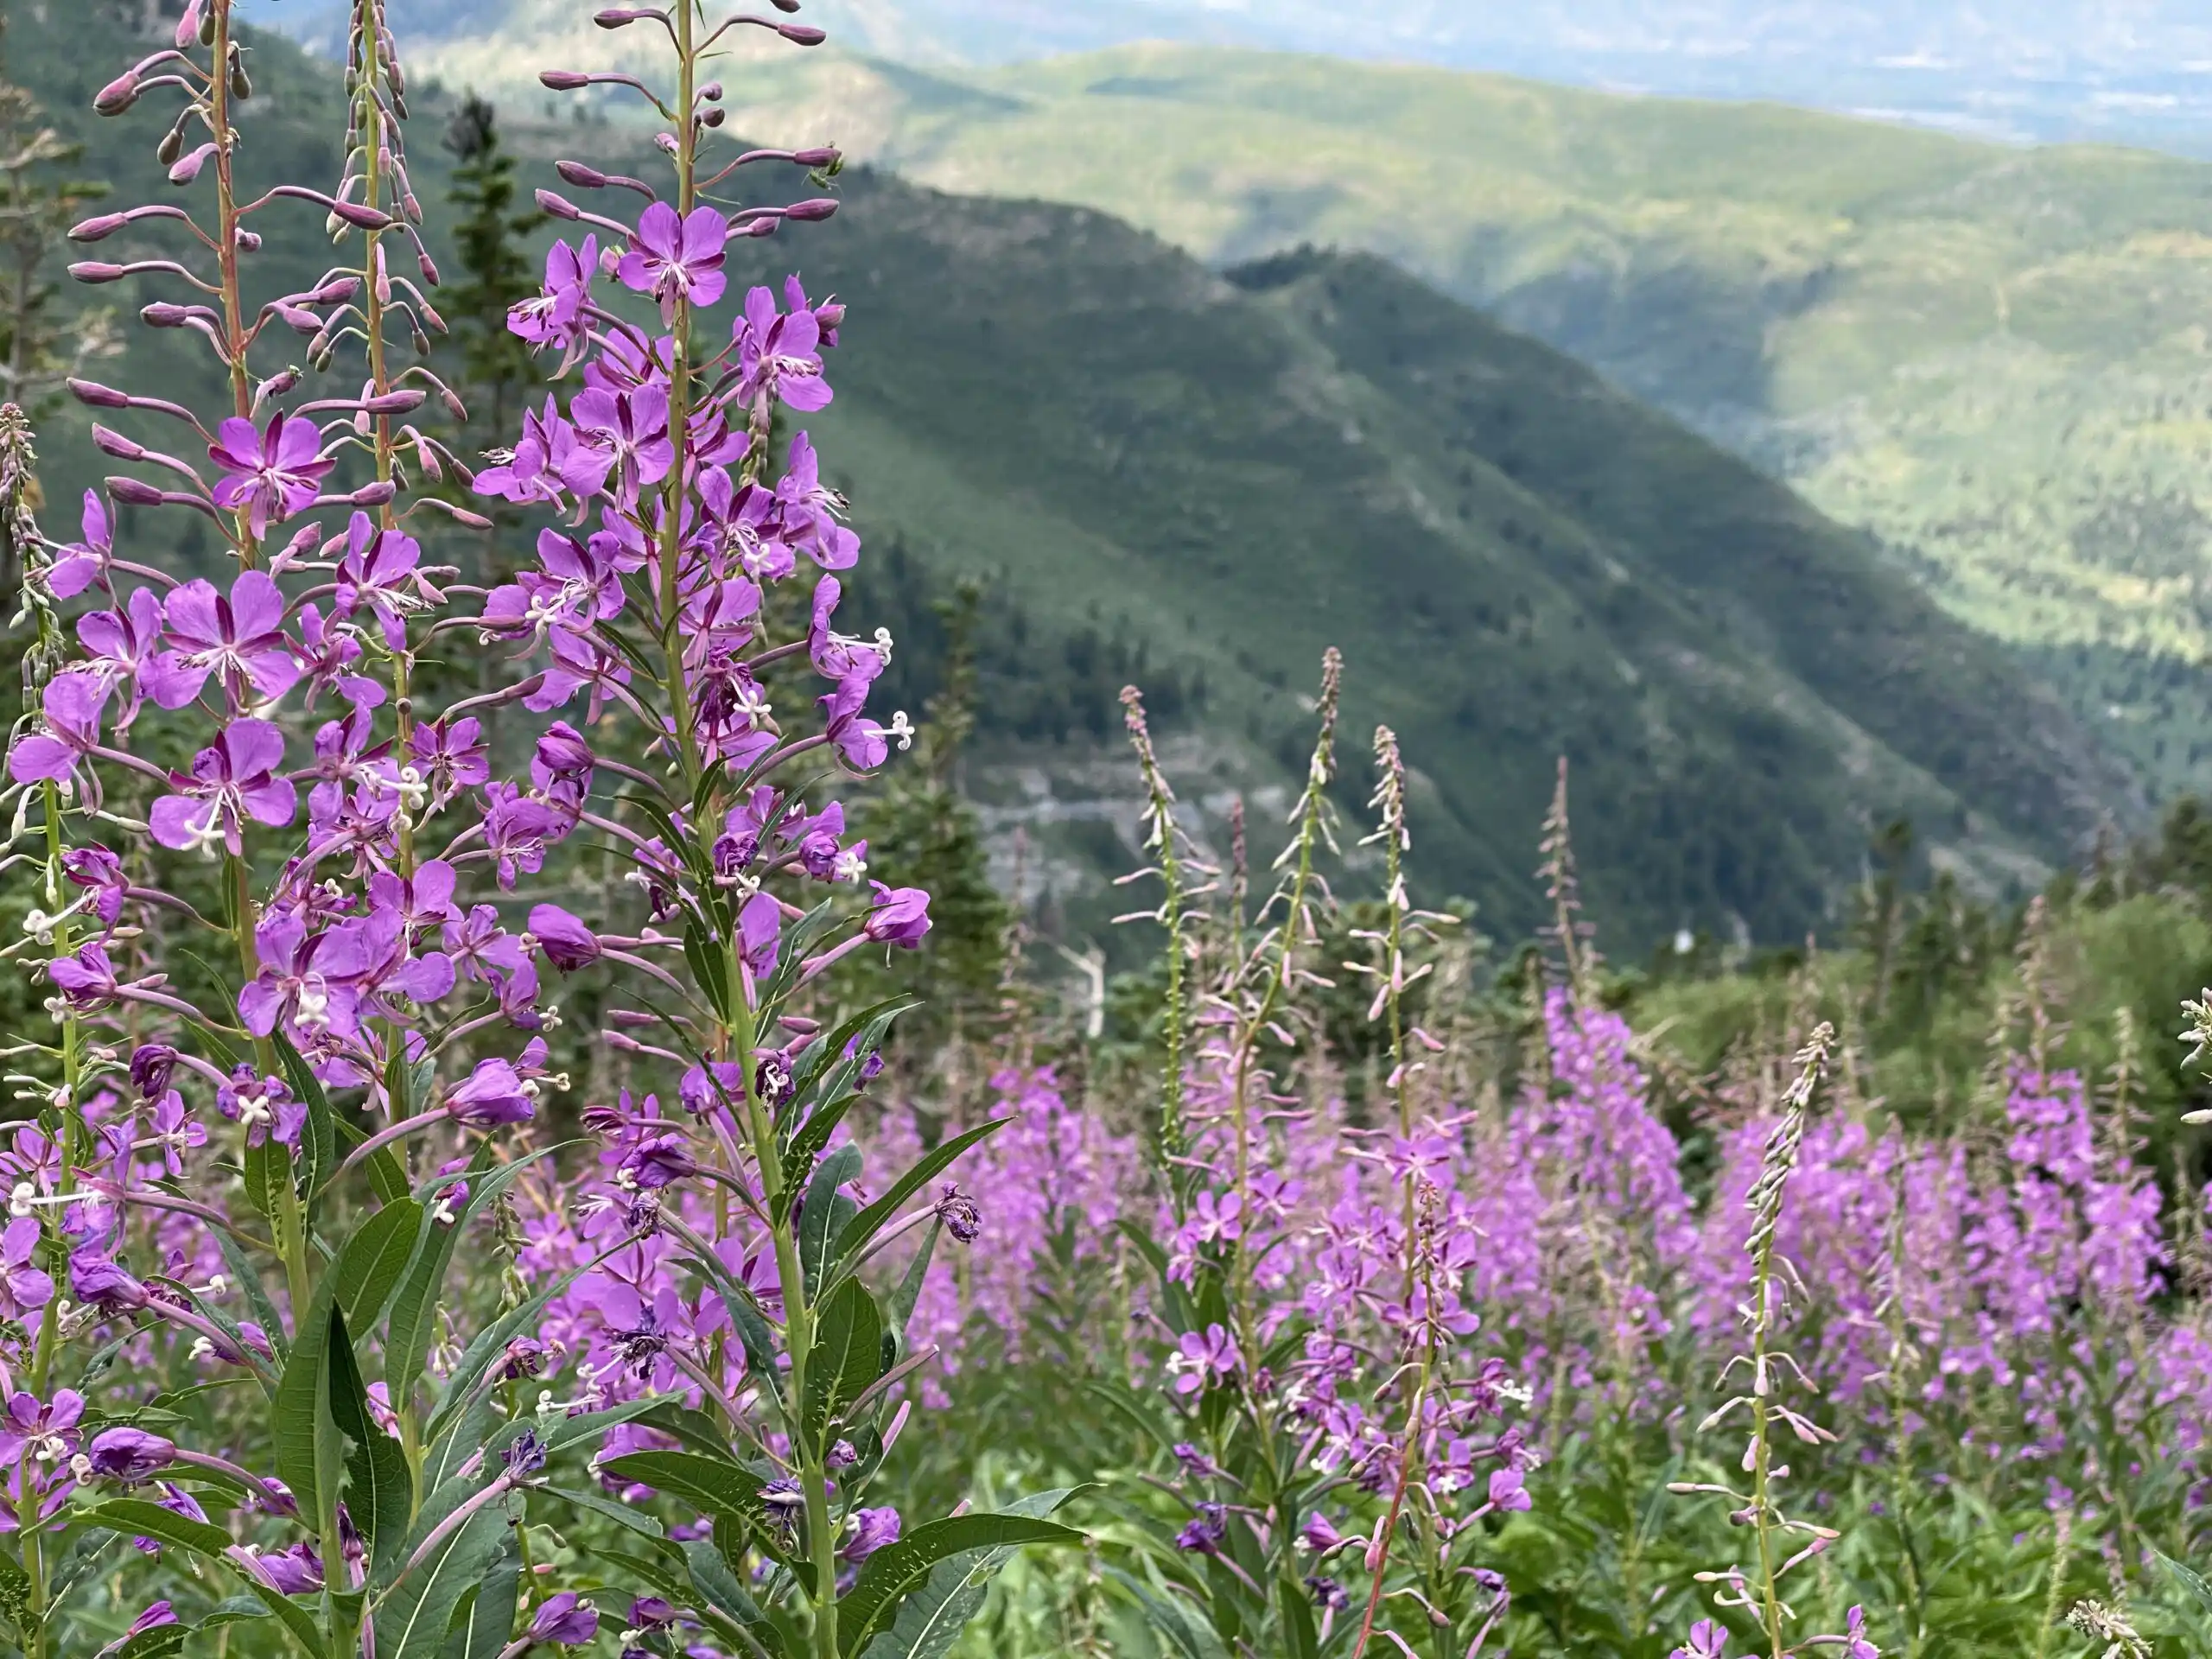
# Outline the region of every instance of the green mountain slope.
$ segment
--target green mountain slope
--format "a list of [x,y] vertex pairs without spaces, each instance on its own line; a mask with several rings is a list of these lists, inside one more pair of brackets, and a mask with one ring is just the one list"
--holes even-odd
[[[967,575],[987,588],[983,733],[970,777],[1002,839],[1024,828],[1038,868],[1099,906],[1097,873],[1131,862],[1132,799],[1109,691],[1122,671],[1173,692],[1172,754],[1212,830],[1233,789],[1270,812],[1301,775],[1305,693],[1327,644],[1348,659],[1345,805],[1364,797],[1363,736],[1378,719],[1397,727],[1420,772],[1416,855],[1428,879],[1525,925],[1530,839],[1560,753],[1573,760],[1582,854],[1596,897],[1631,935],[1738,923],[1777,939],[1820,922],[1857,869],[1868,825],[1902,812],[1982,886],[2002,889],[2092,829],[2105,809],[2133,816],[2126,784],[2077,728],[1985,642],[1944,618],[1868,550],[1765,478],[1545,347],[1503,329],[1376,261],[1316,255],[1223,277],[1146,232],[1082,207],[950,197],[863,172],[835,221],[769,244],[733,244],[735,280],[774,277],[793,264],[853,305],[833,408],[810,423],[880,559],[860,599],[910,643],[893,665],[906,696],[928,690],[911,652],[927,599]],[[271,44],[257,56],[257,165],[304,153],[330,90],[317,67]],[[18,62],[46,65],[41,92],[71,111],[105,69],[64,51],[58,29],[10,31]],[[442,100],[423,89],[412,144],[423,200],[440,200]],[[114,150],[121,130],[68,113],[103,168],[137,189],[149,166]],[[57,485],[92,472],[86,447],[64,429],[44,446]],[[540,168],[577,137],[566,124],[521,131]],[[312,224],[268,258],[313,263]],[[149,360],[162,377],[198,378],[182,353]]]
[[[2212,705],[2198,664],[2212,644],[2212,168],[2142,153],[2080,148],[2019,150],[1777,107],[1615,97],[1484,75],[1164,45],[1133,48],[985,73],[923,74],[823,53],[734,78],[741,124],[773,137],[826,133],[916,179],[948,190],[1076,200],[1130,219],[1214,263],[1234,263],[1310,242],[1370,249],[1577,357],[1791,481],[1831,517],[1869,530],[1955,614],[2006,643],[2167,788],[2212,785]],[[545,36],[575,54],[620,49],[559,32],[550,3],[521,0],[499,37],[438,48],[448,75],[494,79]]]

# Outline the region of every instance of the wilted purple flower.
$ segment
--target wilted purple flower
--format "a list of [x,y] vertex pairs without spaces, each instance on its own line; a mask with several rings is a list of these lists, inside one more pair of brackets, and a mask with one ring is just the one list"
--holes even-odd
[[721,270],[729,221],[714,208],[702,206],[681,217],[667,204],[655,201],[645,209],[629,249],[616,265],[615,277],[632,290],[652,295],[659,304],[664,323],[672,323],[678,298],[694,306],[710,306],[721,297],[727,283]]
[[502,1455],[505,1468],[517,1478],[527,1477],[541,1471],[548,1461],[548,1448],[534,1429],[525,1427],[506,1448]]
[[512,1063],[497,1057],[478,1061],[469,1077],[448,1094],[446,1105],[447,1112],[464,1127],[480,1130],[528,1121],[536,1114],[535,1091],[518,1076]]
[[528,931],[549,961],[562,973],[576,971],[599,960],[602,948],[597,935],[571,912],[551,904],[534,906],[528,916]]
[[945,1183],[935,1206],[935,1214],[956,1241],[963,1244],[970,1243],[978,1236],[982,1229],[982,1217],[980,1209],[974,1198],[961,1191],[956,1184]]
[[928,911],[931,895],[918,888],[891,889],[880,882],[873,883],[874,893],[873,906],[862,926],[868,938],[910,949],[916,947],[931,928]]
[[218,442],[208,448],[209,456],[226,474],[213,490],[213,501],[222,508],[247,511],[251,533],[257,540],[266,535],[269,527],[305,509],[317,498],[321,480],[332,470],[335,461],[320,456],[320,435],[312,422],[289,417],[280,410],[265,430],[257,432],[251,421],[236,417],[225,420],[218,429]]
[[248,1545],[232,1553],[244,1554],[249,1568],[281,1594],[296,1595],[321,1590],[324,1582],[323,1561],[312,1543],[302,1542],[277,1551],[263,1553]]
[[1308,1575],[1303,1581],[1304,1586],[1318,1605],[1329,1611],[1342,1611],[1351,1605],[1350,1595],[1338,1581],[1324,1575]]
[[73,1254],[69,1265],[71,1293],[76,1300],[92,1306],[109,1315],[134,1313],[146,1306],[149,1299],[146,1287],[99,1249],[86,1248]]
[[646,1136],[624,1157],[619,1167],[621,1174],[633,1185],[645,1191],[658,1191],[697,1173],[698,1166],[682,1135],[671,1132]]
[[1188,1552],[1210,1553],[1218,1548],[1226,1539],[1226,1510],[1222,1505],[1202,1502],[1196,1506],[1197,1515],[1178,1534],[1174,1541],[1177,1548]]
[[855,1563],[864,1561],[868,1557],[900,1537],[901,1517],[895,1507],[863,1508],[854,1512],[848,1523],[849,1534],[837,1552],[841,1559]]
[[561,1592],[547,1599],[537,1609],[530,1627],[531,1640],[574,1647],[593,1641],[598,1630],[599,1615],[592,1605],[573,1592]]
[[175,1444],[162,1437],[132,1427],[117,1427],[100,1431],[92,1440],[86,1451],[91,1473],[129,1484],[139,1484],[175,1460]]

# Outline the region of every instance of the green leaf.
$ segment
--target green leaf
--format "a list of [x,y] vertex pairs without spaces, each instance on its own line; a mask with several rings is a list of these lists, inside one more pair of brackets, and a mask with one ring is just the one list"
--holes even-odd
[[766,1618],[761,1610],[732,1570],[721,1550],[712,1541],[694,1539],[680,1545],[693,1583],[711,1608],[747,1627],[766,1627]]
[[795,1558],[778,1541],[787,1535],[761,1496],[762,1477],[732,1461],[683,1452],[654,1451],[619,1456],[602,1465],[605,1472],[620,1481],[644,1484],[680,1499],[709,1514],[734,1516],[747,1523],[765,1553],[791,1570],[810,1592],[814,1576],[810,1562]]
[[338,1304],[352,1329],[365,1332],[372,1329],[416,1251],[425,1218],[424,1207],[410,1196],[391,1202],[372,1215],[347,1244],[336,1268]]
[[281,1365],[288,1351],[288,1341],[283,1320],[264,1287],[257,1269],[234,1240],[221,1229],[211,1229],[226,1262],[227,1275],[243,1289],[255,1318],[270,1344],[276,1362]]
[[1046,1520],[1008,1514],[969,1514],[928,1522],[870,1556],[863,1565],[852,1590],[837,1603],[839,1651],[850,1659],[869,1646],[879,1629],[890,1622],[902,1602],[926,1585],[932,1569],[939,1563],[971,1551],[1017,1548],[1027,1544],[1079,1545],[1085,1541],[1083,1533]]
[[2212,1613],[2212,1583],[2194,1569],[2153,1549],[2154,1553],[2177,1582],[2183,1587],[2206,1612]]
[[890,1302],[890,1329],[898,1336],[902,1354],[906,1347],[906,1333],[919,1297],[943,1226],[942,1220],[933,1220],[921,1245],[894,1291]]
[[810,1292],[823,1284],[833,1259],[830,1253],[830,1242],[836,1235],[832,1224],[836,1219],[838,1189],[859,1178],[862,1170],[862,1155],[859,1147],[848,1143],[822,1160],[806,1187],[799,1220],[798,1249],[805,1283]]
[[[375,1609],[378,1659],[435,1659],[443,1649],[454,1611],[466,1592],[480,1585],[512,1540],[509,1519],[500,1503],[485,1503],[438,1543],[427,1558],[385,1589]],[[432,1530],[483,1488],[482,1480],[447,1481],[425,1503],[402,1554],[402,1560],[410,1560]]]
[[732,1024],[734,1007],[728,971],[728,951],[723,943],[710,937],[696,919],[686,926],[683,949],[698,988],[723,1025]]
[[1106,1571],[1144,1611],[1152,1627],[1180,1659],[1229,1659],[1228,1651],[1217,1632],[1205,1621],[1192,1615],[1176,1597],[1155,1590],[1123,1570],[1109,1567]]
[[619,1502],[599,1493],[575,1489],[550,1486],[541,1489],[545,1495],[566,1503],[580,1511],[589,1514],[657,1541],[665,1536],[665,1529],[657,1519],[633,1505]]
[[613,1563],[671,1605],[697,1613],[730,1647],[744,1649],[747,1635],[775,1655],[783,1649],[772,1625],[747,1626],[734,1617],[703,1602],[697,1586],[663,1560],[613,1550],[594,1551],[594,1562]]
[[[861,1659],[944,1659],[966,1624],[984,1605],[989,1581],[1013,1554],[1014,1545],[968,1550],[936,1563],[921,1586],[905,1597],[889,1628],[879,1630],[865,1649]],[[1079,1489],[1067,1489],[1030,1496],[1010,1507],[1008,1512],[1040,1519],[1051,1514]]]
[[328,1347],[338,1273],[335,1268],[323,1275],[302,1319],[273,1399],[271,1427],[277,1476],[291,1491],[302,1516],[315,1527],[325,1513],[325,1498],[334,1503],[343,1459],[343,1439],[333,1413],[329,1386]]
[[511,1535],[452,1627],[442,1659],[496,1659],[507,1645],[519,1602],[521,1558],[514,1539]]
[[174,1623],[154,1627],[130,1638],[111,1651],[104,1650],[105,1659],[165,1659],[181,1649],[194,1628],[181,1623]]
[[818,1310],[819,1332],[808,1359],[803,1424],[807,1434],[818,1448],[839,1414],[868,1389],[883,1372],[881,1319],[872,1295],[857,1279],[848,1279],[823,1307]]
[[480,1332],[469,1344],[445,1381],[437,1406],[425,1430],[426,1439],[434,1444],[452,1425],[456,1415],[475,1397],[478,1382],[512,1339],[537,1325],[546,1306],[592,1267],[605,1259],[603,1255],[581,1268],[569,1270]]
[[265,1584],[226,1552],[232,1541],[226,1531],[209,1523],[193,1521],[145,1499],[113,1499],[81,1515],[85,1522],[130,1535],[145,1535],[194,1554],[231,1573],[256,1599],[278,1617],[295,1637],[311,1653],[322,1652],[322,1639],[315,1620],[302,1607]]
[[[395,1408],[408,1400],[423,1368],[435,1338],[438,1305],[446,1275],[463,1231],[478,1213],[512,1184],[531,1165],[561,1148],[546,1147],[485,1174],[491,1159],[488,1142],[480,1146],[462,1177],[470,1183],[469,1197],[450,1224],[432,1219],[393,1299],[385,1344],[385,1380]],[[422,1198],[433,1208],[442,1186],[426,1184]]]
[[245,1149],[242,1167],[245,1198],[250,1206],[264,1217],[274,1218],[279,1210],[282,1184],[293,1179],[291,1155],[288,1148],[272,1138]]
[[975,1145],[1014,1120],[1010,1116],[988,1122],[944,1141],[917,1162],[880,1198],[844,1225],[832,1247],[830,1259],[840,1262],[867,1243],[895,1215],[901,1205]]
[[1319,1637],[1313,1616],[1311,1595],[1295,1578],[1286,1576],[1278,1580],[1277,1593],[1281,1624],[1286,1637],[1289,1650],[1287,1659],[1319,1659]]
[[27,1572],[11,1549],[0,1548],[0,1611],[3,1611],[10,1625],[26,1638],[34,1633],[38,1622],[30,1615],[34,1587]]
[[281,1030],[270,1038],[293,1094],[305,1103],[308,1112],[307,1127],[300,1145],[301,1185],[308,1194],[315,1194],[338,1163],[336,1120],[323,1088],[308,1062]]
[[370,1548],[372,1571],[379,1572],[397,1563],[397,1551],[412,1518],[414,1501],[412,1475],[399,1442],[376,1425],[370,1413],[365,1388],[353,1351],[342,1312],[333,1310],[329,1351],[329,1394],[334,1418],[355,1450],[347,1461],[347,1510]]

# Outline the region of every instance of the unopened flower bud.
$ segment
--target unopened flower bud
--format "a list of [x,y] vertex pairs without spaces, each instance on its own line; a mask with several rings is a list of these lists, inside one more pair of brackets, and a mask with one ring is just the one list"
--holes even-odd
[[119,280],[124,274],[123,267],[113,263],[82,261],[73,263],[68,268],[69,274],[76,280],[90,284],[99,284]]
[[792,204],[785,209],[785,217],[795,221],[808,222],[824,220],[834,215],[840,205],[836,199],[809,199]]
[[184,326],[189,315],[189,308],[171,302],[153,302],[141,308],[140,318],[148,327],[158,328],[172,328]]
[[580,162],[563,158],[556,162],[556,172],[566,182],[582,188],[596,189],[604,188],[608,181],[607,175]]
[[589,76],[576,72],[560,70],[545,70],[539,74],[540,83],[550,90],[559,91],[578,90],[589,85]]
[[346,499],[352,505],[361,506],[380,505],[391,500],[397,493],[394,484],[389,480],[379,480],[365,485],[350,494]]
[[94,242],[103,239],[122,227],[127,221],[125,215],[119,213],[109,213],[89,218],[73,226],[67,233],[69,239],[80,242]]
[[97,423],[92,428],[92,435],[96,448],[114,458],[133,461],[142,459],[147,453],[143,446],[118,433]]
[[698,96],[702,100],[712,104],[720,102],[725,93],[722,86],[719,81],[712,81],[700,89]]
[[137,73],[134,67],[105,86],[95,97],[93,105],[96,112],[103,116],[115,116],[128,111],[137,101],[139,89]]
[[208,158],[214,154],[217,146],[211,142],[204,143],[180,159],[168,169],[168,177],[170,184],[181,186],[189,184],[196,179]]
[[108,493],[115,500],[129,505],[161,505],[163,493],[156,487],[136,478],[122,475],[112,475],[104,480]]
[[66,382],[69,391],[79,402],[94,408],[121,409],[130,407],[130,401],[127,395],[117,390],[94,382],[72,378]]
[[242,251],[250,253],[258,251],[262,245],[262,238],[259,233],[241,227],[237,230],[234,245]]
[[777,26],[777,32],[788,41],[804,47],[820,45],[827,37],[826,31],[816,27],[795,24],[784,24]]
[[841,151],[836,148],[825,146],[798,150],[793,153],[792,161],[797,165],[812,169],[833,166],[842,159]]
[[357,228],[372,231],[380,231],[391,228],[393,222],[390,216],[365,205],[335,200],[331,205],[332,214]]
[[535,200],[539,209],[552,217],[574,222],[581,218],[581,210],[564,198],[549,190],[539,188],[535,192]]
[[723,124],[727,112],[720,107],[712,107],[699,118],[700,125],[707,129],[718,129]]
[[171,128],[156,146],[156,159],[165,167],[173,162],[181,155],[183,148],[183,135],[181,128]]
[[418,388],[401,388],[366,399],[363,407],[372,415],[392,415],[407,413],[421,406],[427,399],[427,394]]

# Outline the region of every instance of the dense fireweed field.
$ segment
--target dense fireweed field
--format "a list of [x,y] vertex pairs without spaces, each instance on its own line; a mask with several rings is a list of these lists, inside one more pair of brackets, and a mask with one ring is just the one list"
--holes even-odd
[[[1809,1012],[1717,1079],[1665,1080],[1666,1054],[1613,1011],[1578,902],[1563,783],[1541,849],[1556,920],[1512,1044],[1479,1023],[1455,921],[1414,901],[1405,764],[1387,730],[1362,754],[1338,728],[1339,663],[1323,663],[1309,777],[1274,861],[1194,845],[1132,690],[1123,712],[1149,804],[1136,924],[1164,941],[1151,1039],[1135,1066],[1071,1068],[1015,1009],[934,1092],[895,1031],[904,1001],[855,1007],[854,969],[931,943],[930,894],[874,880],[839,794],[906,745],[907,721],[868,712],[893,644],[840,619],[841,578],[862,556],[803,427],[829,401],[842,307],[800,284],[732,291],[724,249],[828,216],[834,197],[737,205],[755,176],[834,174],[835,152],[735,151],[709,71],[732,30],[820,41],[787,14],[719,19],[679,3],[598,14],[666,46],[658,79],[547,71],[556,92],[613,82],[664,123],[657,181],[567,161],[543,208],[572,227],[509,327],[543,357],[550,391],[493,455],[454,454],[418,411],[453,399],[430,350],[442,329],[403,141],[406,79],[378,0],[354,10],[345,175],[242,196],[232,168],[249,79],[227,0],[191,0],[173,39],[102,91],[102,114],[145,120],[179,196],[85,219],[79,280],[167,284],[143,321],[199,335],[227,376],[220,409],[80,379],[112,476],[64,543],[36,522],[31,431],[0,410],[0,529],[21,564],[29,709],[9,748],[7,880],[31,912],[9,956],[48,1018],[12,1039],[0,1268],[0,1645],[25,1656],[501,1659],[556,1649],[645,1656],[1238,1655],[2131,1656],[2206,1649],[2204,1427],[2212,1392],[2202,1197],[2145,1166],[2130,1078],[2079,1076],[2030,952],[1964,1129],[1912,1134],[1863,1088],[1849,1042]],[[340,252],[312,289],[256,290],[264,220],[318,214]],[[219,571],[168,563],[161,525],[197,513],[229,549]],[[1362,1079],[1335,1062],[1329,1020],[1351,995],[1373,1061]],[[1340,822],[1339,778],[1372,778],[1370,821]],[[481,537],[521,524],[535,555],[503,565]]]

